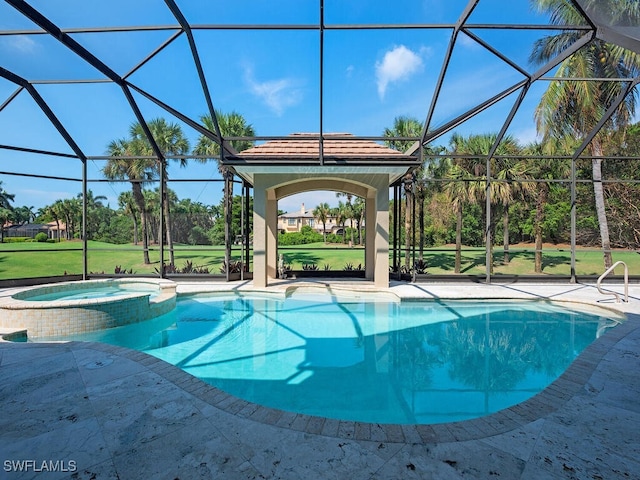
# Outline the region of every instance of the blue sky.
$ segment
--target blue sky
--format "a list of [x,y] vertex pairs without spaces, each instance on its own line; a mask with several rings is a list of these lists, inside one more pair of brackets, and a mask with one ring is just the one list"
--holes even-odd
[[[323,131],[378,137],[401,114],[425,120],[450,36],[450,29],[371,30],[328,29],[324,34]],[[194,35],[215,108],[221,112],[238,111],[251,123],[258,135],[273,136],[319,131],[320,94],[319,39],[318,30],[195,30]],[[38,84],[36,88],[87,156],[105,155],[109,141],[127,136],[129,126],[135,119],[119,87],[109,83]],[[432,125],[437,127],[523,78],[520,74],[465,35],[457,42]],[[40,0],[28,2],[62,28],[145,25],[177,25],[162,0],[92,0]],[[192,64],[186,35],[181,36],[129,77],[129,81],[195,119],[206,113],[206,105]],[[0,36],[0,66],[32,81],[72,79],[78,81],[103,78],[102,74],[78,58],[50,36],[46,35]],[[455,23],[467,1],[405,0],[325,0],[325,23],[329,26],[374,24]],[[0,171],[69,177],[75,181],[38,180],[0,174],[5,190],[16,195],[14,206],[29,205],[38,208],[57,199],[75,196],[80,192],[81,169],[77,161],[0,149]],[[234,24],[309,25],[319,21],[318,0],[176,1],[191,24]],[[0,144],[69,153],[73,153],[24,90],[0,112]],[[170,38],[176,31],[71,34],[73,38],[122,76]],[[529,0],[510,1],[481,0],[471,18],[470,23],[542,24],[547,21],[531,11]],[[476,31],[478,35],[527,69],[531,41],[546,32]],[[498,131],[515,98],[506,99],[457,130],[464,134]],[[525,143],[536,139],[532,112],[546,83],[532,89],[509,132]],[[210,182],[193,186],[177,183],[170,185],[180,196],[205,203],[218,203],[221,185]],[[297,210],[303,200],[311,208],[321,201],[337,204],[334,192],[319,192],[285,199],[279,205],[282,210]],[[37,28],[8,5],[0,3],[0,30]],[[217,178],[216,166],[212,164],[182,170],[172,164],[169,178]],[[105,195],[113,208],[119,192],[129,187],[95,182],[89,186],[96,195]],[[159,107],[134,92],[142,113],[148,119],[160,116],[181,123]],[[0,106],[17,88],[0,77]],[[88,164],[89,180],[100,180],[103,162],[93,161]],[[199,135],[187,126],[182,127],[193,146]],[[448,136],[438,141],[446,145]]]

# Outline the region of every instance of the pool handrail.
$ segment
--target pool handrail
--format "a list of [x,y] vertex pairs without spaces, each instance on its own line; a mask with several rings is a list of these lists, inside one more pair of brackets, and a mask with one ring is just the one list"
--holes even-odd
[[604,295],[614,295],[617,304],[621,302],[619,294],[615,292],[607,290],[607,292],[601,288],[601,284],[604,278],[616,268],[617,266],[622,265],[624,266],[624,302],[627,303],[629,302],[628,297],[628,267],[624,261],[617,261],[610,267],[598,278],[596,286],[599,292]]

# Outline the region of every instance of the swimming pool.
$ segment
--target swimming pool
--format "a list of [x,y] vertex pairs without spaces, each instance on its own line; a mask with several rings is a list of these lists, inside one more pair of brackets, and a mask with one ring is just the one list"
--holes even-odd
[[337,298],[308,294],[293,295],[286,298],[266,295],[209,294],[180,297],[173,312],[147,321],[72,338],[105,342],[142,350],[177,366],[226,392],[255,403],[284,410],[346,420],[377,423],[416,424],[449,422],[484,416],[523,401],[545,388],[563,372],[578,354],[606,328],[616,325],[622,319],[605,310],[576,311],[575,307],[542,302],[430,301],[401,301],[378,295],[374,298]]

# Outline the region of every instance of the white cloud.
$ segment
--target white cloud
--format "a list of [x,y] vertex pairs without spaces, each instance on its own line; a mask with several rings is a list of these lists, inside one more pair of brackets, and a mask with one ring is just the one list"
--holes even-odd
[[38,44],[31,38],[27,36],[23,35],[18,35],[16,36],[11,36],[7,38],[3,42],[8,49],[20,54],[29,54],[35,52],[38,46]]
[[528,128],[521,128],[518,130],[513,132],[513,136],[522,144],[524,145],[535,142],[541,140],[537,132],[535,125]]
[[355,69],[354,65],[349,65],[346,69],[346,77],[350,79]]
[[390,84],[407,79],[420,70],[423,66],[423,61],[420,55],[414,52],[403,45],[394,47],[392,50],[387,51],[381,61],[376,62],[375,68],[378,91],[380,98],[384,98],[387,88]]
[[302,91],[296,87],[294,80],[289,78],[285,78],[260,82],[256,80],[253,71],[252,67],[245,67],[244,75],[244,79],[252,94],[262,100],[276,115],[281,116],[286,108],[293,106],[301,102],[302,96]]
[[469,36],[463,32],[463,33],[459,34],[458,37],[458,41],[461,46],[470,49],[474,50],[478,50],[481,48],[479,44],[473,39]]

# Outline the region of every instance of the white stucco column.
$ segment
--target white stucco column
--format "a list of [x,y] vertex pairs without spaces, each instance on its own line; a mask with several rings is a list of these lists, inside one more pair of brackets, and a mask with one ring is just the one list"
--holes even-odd
[[267,282],[276,278],[277,266],[277,201],[273,190],[267,190],[266,194],[266,275]]
[[388,185],[389,183],[388,176],[382,176],[384,177],[378,186],[376,197],[375,221],[374,225],[376,226],[374,251],[375,255],[375,262],[374,283],[377,288],[389,288],[389,190]]
[[376,287],[388,288],[389,284],[389,202],[388,175],[379,175],[373,183],[374,188],[369,190],[366,200],[366,268],[365,273],[367,279],[373,280]]
[[376,198],[377,192],[374,190],[370,190],[366,199],[365,200],[365,276],[367,280],[373,280],[375,276],[375,270],[376,258],[375,253],[376,209]]
[[267,206],[266,191],[264,182],[260,181],[260,176],[256,175],[254,184],[253,221],[253,283],[254,287],[263,288],[267,286],[267,267],[266,263],[267,243]]

